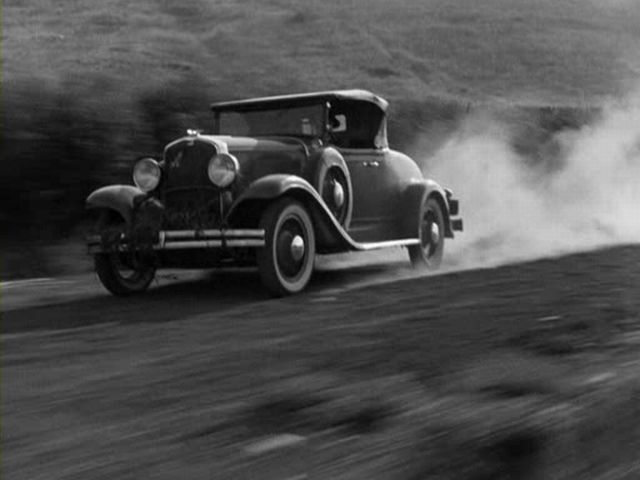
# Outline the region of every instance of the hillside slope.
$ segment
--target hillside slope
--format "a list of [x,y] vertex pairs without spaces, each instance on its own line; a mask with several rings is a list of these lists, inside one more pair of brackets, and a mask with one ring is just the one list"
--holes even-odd
[[467,99],[504,99],[529,102],[573,103],[596,100],[624,89],[638,73],[640,66],[637,50],[640,39],[640,5],[636,2],[608,2],[606,8],[596,1],[540,0],[517,2],[505,0],[447,2],[443,0],[357,1],[298,2],[291,0],[244,1],[198,0],[184,5],[168,0],[107,0],[87,6],[83,1],[7,0],[4,7],[4,70],[6,83],[25,77],[80,82],[88,76],[103,75],[115,81],[123,90],[142,88],[185,76],[202,77],[209,86],[208,97],[228,97],[354,86],[369,88],[389,97],[420,99],[432,94]]

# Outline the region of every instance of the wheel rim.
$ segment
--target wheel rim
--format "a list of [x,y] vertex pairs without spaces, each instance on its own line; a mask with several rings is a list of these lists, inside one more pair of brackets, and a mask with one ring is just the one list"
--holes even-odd
[[429,259],[438,253],[438,251],[442,238],[442,233],[438,216],[431,208],[427,208],[423,216],[421,226],[421,243],[422,249],[426,258]]
[[145,281],[149,273],[153,268],[148,260],[145,261],[145,251],[123,251],[122,243],[120,239],[123,231],[124,230],[120,227],[114,229],[110,232],[111,238],[109,258],[112,266],[112,271],[122,284],[132,286]]
[[277,233],[275,245],[276,263],[281,276],[288,282],[295,282],[305,273],[308,256],[307,242],[308,235],[303,224],[297,217],[292,216],[285,219],[282,223]]
[[338,222],[342,224],[346,218],[348,210],[348,195],[347,197],[348,188],[346,179],[343,173],[336,168],[332,168],[327,173],[323,182],[322,193],[322,197],[325,203]]
[[139,281],[145,277],[150,267],[144,265],[143,261],[139,258],[139,254],[134,252],[126,253],[114,253],[111,254],[111,259],[113,266],[114,273],[119,277],[122,282],[131,284]]

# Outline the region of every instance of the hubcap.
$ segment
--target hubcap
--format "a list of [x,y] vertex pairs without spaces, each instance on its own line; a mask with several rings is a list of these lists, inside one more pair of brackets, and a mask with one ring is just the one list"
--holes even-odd
[[327,172],[322,184],[322,198],[333,215],[339,223],[343,223],[347,215],[348,205],[349,201],[348,194],[348,184],[344,175],[341,171],[334,167]]
[[430,233],[431,237],[431,241],[432,245],[436,245],[439,243],[440,239],[440,230],[438,224],[434,222],[431,225]]
[[344,203],[344,189],[340,183],[340,182],[336,181],[334,182],[333,197],[334,205],[338,208],[342,207]]
[[290,280],[296,279],[304,269],[307,254],[306,235],[303,227],[299,222],[297,218],[292,216],[283,223],[277,235],[275,248],[278,267],[282,275]]
[[297,262],[303,258],[305,251],[305,244],[304,240],[299,234],[293,237],[290,245],[291,253],[292,258]]

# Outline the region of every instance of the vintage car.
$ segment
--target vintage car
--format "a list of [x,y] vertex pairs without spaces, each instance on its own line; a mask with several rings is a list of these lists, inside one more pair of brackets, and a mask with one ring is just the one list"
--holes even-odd
[[112,185],[96,190],[86,199],[86,206],[96,215],[95,228],[87,241],[100,280],[112,294],[127,295],[146,290],[158,268],[206,268],[256,265],[264,286],[277,297],[302,291],[311,279],[315,255],[405,246],[413,266],[435,270],[441,263],[445,238],[452,238],[455,230],[462,230],[462,220],[458,217],[458,204],[451,192],[424,176],[412,158],[388,148],[386,124],[387,101],[365,90],[345,90],[252,99],[212,104],[213,132],[207,135],[194,130],[167,145],[161,159],[141,158],[133,168],[133,185]]

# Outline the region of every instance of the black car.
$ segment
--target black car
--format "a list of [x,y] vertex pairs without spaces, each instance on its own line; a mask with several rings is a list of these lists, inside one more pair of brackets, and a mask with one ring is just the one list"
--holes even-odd
[[462,220],[458,217],[458,204],[450,192],[426,177],[411,158],[388,147],[386,131],[387,101],[365,90],[346,90],[253,99],[213,104],[213,133],[188,132],[186,136],[167,144],[161,159],[142,158],[133,169],[134,185],[111,185],[93,192],[85,203],[97,216],[94,233],[88,237],[89,249],[94,258],[96,271],[105,287],[115,295],[127,295],[147,289],[159,267],[212,268],[233,265],[256,265],[265,286],[276,296],[303,291],[312,274],[315,255],[405,246],[414,266],[435,269],[441,264],[445,238],[452,238],[455,230],[462,230]]

